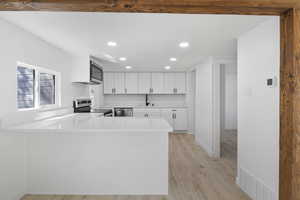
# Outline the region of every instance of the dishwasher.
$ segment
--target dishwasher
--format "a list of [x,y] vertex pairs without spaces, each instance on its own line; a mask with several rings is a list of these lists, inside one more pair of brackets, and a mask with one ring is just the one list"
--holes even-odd
[[133,108],[131,107],[115,107],[114,110],[114,116],[117,117],[133,117]]

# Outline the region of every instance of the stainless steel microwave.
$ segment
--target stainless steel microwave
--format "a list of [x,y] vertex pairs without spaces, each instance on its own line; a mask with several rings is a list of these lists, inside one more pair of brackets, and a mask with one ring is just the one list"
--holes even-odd
[[91,60],[90,63],[90,82],[94,84],[101,84],[103,81],[103,71],[102,67],[101,67],[96,63]]

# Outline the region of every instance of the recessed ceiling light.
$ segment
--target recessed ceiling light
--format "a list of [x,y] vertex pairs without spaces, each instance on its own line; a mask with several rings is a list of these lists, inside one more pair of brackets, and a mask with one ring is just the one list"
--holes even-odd
[[166,70],[170,70],[171,68],[171,66],[166,66],[164,67]]
[[117,46],[117,43],[113,41],[110,41],[106,44],[109,46],[113,47]]
[[173,57],[169,59],[171,60],[169,61],[176,62],[177,60],[177,58]]
[[131,66],[127,66],[124,68],[128,69],[132,69],[132,67]]
[[128,59],[125,57],[120,57],[119,60],[122,61],[126,61]]
[[189,43],[187,42],[182,42],[178,45],[182,48],[186,48],[189,47]]

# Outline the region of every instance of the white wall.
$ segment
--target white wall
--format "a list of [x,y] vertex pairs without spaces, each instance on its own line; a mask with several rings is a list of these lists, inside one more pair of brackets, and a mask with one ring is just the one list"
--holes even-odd
[[0,62],[0,89],[2,97],[0,107],[0,116],[17,111],[17,102],[16,100],[17,96],[16,65],[18,61],[29,64],[61,72],[61,91],[62,95],[61,97],[62,107],[72,107],[72,97],[85,96],[89,94],[86,86],[72,85],[71,80],[71,75],[70,70],[76,65],[75,58],[70,54],[54,46],[53,46],[30,33],[12,24],[0,19],[0,25],[1,29],[0,36],[1,39],[0,52],[1,57]]
[[216,157],[220,157],[220,136],[221,120],[220,103],[221,98],[220,91],[220,71],[221,67],[220,63],[216,62],[214,58],[210,57],[207,61],[203,63],[196,67],[196,71],[195,104],[195,134],[196,142],[211,156]]
[[[30,118],[43,117],[55,114],[57,112],[47,112],[27,111],[17,112],[17,89],[16,70],[18,61],[61,72],[61,93],[62,107],[72,108],[72,97],[88,95],[88,90],[86,86],[74,86],[71,82],[70,71],[75,64],[74,59],[71,55],[47,43],[30,33],[14,25],[0,19],[0,25],[1,29],[0,34],[1,41],[0,50],[0,90],[1,94],[0,113],[0,117],[5,116],[5,119],[12,119],[11,124],[19,120],[26,120]],[[0,133],[0,199],[11,200],[17,200],[25,193],[26,189],[26,165],[24,162],[24,137],[17,135],[11,135]]]
[[187,72],[187,90],[186,99],[186,103],[188,107],[188,122],[189,132],[193,134],[195,134],[195,103],[196,79],[196,71],[194,70]]
[[212,93],[212,83],[213,63],[212,59],[208,59],[206,62],[196,67],[196,78],[195,111],[196,109],[195,118],[195,138],[197,143],[201,146],[210,154],[212,154],[212,100],[213,102]]
[[238,42],[238,135],[238,168],[239,168],[237,180],[242,189],[246,191],[253,199],[258,199],[271,200],[278,199],[278,183],[279,175],[278,171],[279,161],[279,84],[272,88],[266,86],[266,80],[275,76],[279,79],[280,57],[280,31],[279,18],[274,16],[274,19],[265,22],[239,37]]
[[[122,105],[143,106],[145,105],[145,101],[146,95],[104,95],[104,105]],[[185,106],[186,104],[186,95],[148,95],[150,103],[152,103],[156,106]]]
[[25,136],[20,135],[16,134],[13,135],[0,133],[0,192],[0,199],[7,200],[19,200],[26,192],[26,162],[25,141]]
[[225,90],[225,127],[223,128],[231,130],[236,129],[237,129],[237,64],[235,63],[227,63],[223,66],[225,67],[224,73],[225,71],[225,84],[224,82]]

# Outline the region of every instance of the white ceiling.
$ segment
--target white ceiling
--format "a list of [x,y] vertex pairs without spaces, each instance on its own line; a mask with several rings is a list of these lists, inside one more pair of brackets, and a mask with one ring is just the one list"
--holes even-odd
[[[260,23],[270,18],[267,16],[244,16],[222,15],[192,15],[170,14],[148,14],[126,13],[98,13],[58,12],[1,12],[0,17],[19,26],[29,31],[47,41],[61,48],[74,54],[84,56],[89,54],[102,58],[107,54],[113,57],[117,62],[106,66],[106,69],[124,69],[124,65],[131,65],[134,70],[159,70],[164,68],[164,66],[169,65],[175,70],[184,70],[198,63],[209,56],[224,57],[236,57],[237,45],[236,38],[243,33]],[[178,45],[182,41],[189,41],[190,47],[185,49],[179,48]],[[107,47],[107,41],[115,41],[119,45],[116,47]],[[126,57],[128,61],[124,62],[118,61],[118,57]],[[179,61],[173,62],[169,61],[169,57],[176,57]]]

